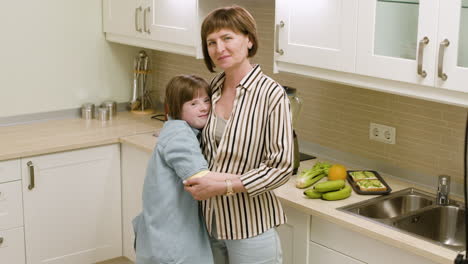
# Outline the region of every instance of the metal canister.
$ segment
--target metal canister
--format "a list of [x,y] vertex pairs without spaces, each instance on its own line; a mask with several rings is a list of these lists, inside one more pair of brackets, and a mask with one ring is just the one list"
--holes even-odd
[[104,107],[99,107],[97,110],[97,119],[103,121],[108,121],[110,118],[109,112],[108,108]]
[[81,116],[83,119],[90,120],[94,118],[95,110],[95,105],[91,103],[86,103],[82,105],[81,110]]
[[115,101],[107,100],[109,101],[104,101],[101,105],[101,107],[107,108],[109,113],[109,118],[111,119],[116,115],[117,111],[117,105]]

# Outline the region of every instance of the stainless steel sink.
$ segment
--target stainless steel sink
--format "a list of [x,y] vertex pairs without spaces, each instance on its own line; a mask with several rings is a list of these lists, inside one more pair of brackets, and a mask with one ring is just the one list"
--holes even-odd
[[374,198],[361,202],[339,208],[338,209],[384,224],[388,226],[420,237],[427,240],[455,250],[463,250],[465,246],[465,229],[464,225],[465,215],[465,211],[461,203],[452,202],[448,205],[436,205],[436,196],[426,192],[412,188],[408,188],[388,195]]
[[465,229],[465,210],[460,207],[452,205],[446,206],[433,206],[414,214],[398,218],[393,221],[394,227],[436,241],[441,244],[459,251],[464,248],[465,238],[464,239]]
[[383,196],[365,201],[341,208],[347,211],[366,217],[378,219],[386,219],[395,217],[432,205],[434,202],[434,198],[423,192],[411,188],[396,192],[387,196]]

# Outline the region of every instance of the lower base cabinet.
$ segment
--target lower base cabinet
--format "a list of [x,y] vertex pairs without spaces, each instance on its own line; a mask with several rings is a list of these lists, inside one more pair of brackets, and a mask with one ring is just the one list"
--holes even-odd
[[336,251],[323,246],[314,242],[310,241],[309,244],[309,258],[308,263],[325,263],[356,264],[365,264],[365,263],[340,253]]
[[[26,247],[26,263],[31,264],[89,264],[122,256],[121,209],[120,149],[118,144],[44,155],[21,159],[24,209],[24,224]],[[0,263],[13,263],[8,261]]]
[[356,232],[327,221],[319,217],[311,216],[293,208],[288,206],[283,206],[288,219],[286,224],[277,228],[281,241],[283,253],[283,260],[284,264],[311,264],[330,263],[361,264],[365,263],[372,264],[436,264],[429,260],[411,253],[386,244]]
[[134,239],[134,235],[132,223],[133,218],[141,212],[142,208],[142,194],[144,179],[145,178],[147,165],[150,158],[151,154],[140,149],[124,143],[122,146],[122,207],[123,241],[123,255],[129,259],[135,262]]
[[308,263],[308,249],[310,220],[310,215],[305,214],[297,210],[287,206],[283,206],[283,209],[287,217],[287,223],[276,228],[279,235],[281,243],[283,255],[283,264],[304,264]]
[[5,230],[0,230],[0,263],[5,264],[9,263],[16,264],[25,264],[25,256],[24,251],[25,253],[24,240],[24,232],[23,227],[18,227],[20,228],[16,228]]

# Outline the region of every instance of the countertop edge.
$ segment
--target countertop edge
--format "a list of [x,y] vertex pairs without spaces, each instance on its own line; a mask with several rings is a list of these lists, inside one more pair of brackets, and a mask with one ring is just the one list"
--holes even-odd
[[143,145],[129,139],[129,136],[127,136],[119,138],[119,142],[122,144],[127,144],[137,148],[141,150],[150,154],[153,152],[153,148],[150,148],[146,146],[143,146]]
[[60,152],[69,151],[86,148],[95,147],[99,146],[112,144],[119,143],[119,138],[109,138],[111,139],[106,139],[81,143],[76,143],[67,145],[55,146],[49,148],[45,148],[28,151],[22,151],[18,153],[6,154],[0,155],[0,161],[16,159],[32,157],[33,156],[43,155]]

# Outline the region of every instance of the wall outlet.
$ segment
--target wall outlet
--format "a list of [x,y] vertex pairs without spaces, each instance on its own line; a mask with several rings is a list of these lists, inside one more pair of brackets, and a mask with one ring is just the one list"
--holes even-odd
[[396,142],[396,129],[393,127],[388,126],[374,123],[370,123],[369,132],[369,136],[370,140],[380,141],[381,142],[389,144],[395,144]]

